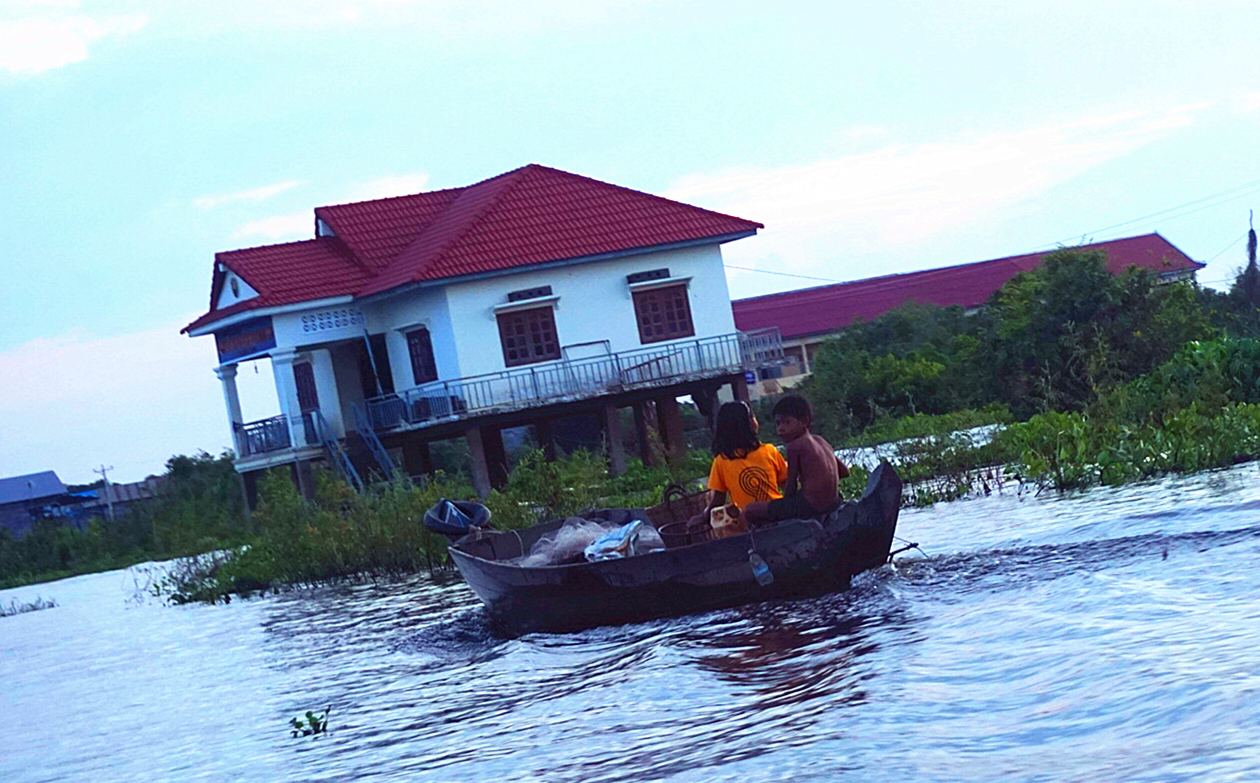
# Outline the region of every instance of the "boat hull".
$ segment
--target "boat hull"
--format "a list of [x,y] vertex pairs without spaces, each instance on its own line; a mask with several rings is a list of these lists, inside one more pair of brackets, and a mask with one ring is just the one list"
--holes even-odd
[[[715,609],[777,598],[802,597],[847,589],[853,575],[888,562],[901,496],[901,480],[886,462],[874,471],[862,499],[846,502],[821,520],[789,520],[748,533],[622,559],[544,567],[524,567],[511,562],[541,536],[560,527],[561,520],[521,531],[477,532],[461,538],[449,549],[457,566],[494,621],[513,633],[574,631],[601,625],[613,625]],[[768,564],[774,580],[762,586],[755,577],[749,559],[754,551]],[[598,513],[609,521],[627,521],[637,515],[627,510],[606,510]]]

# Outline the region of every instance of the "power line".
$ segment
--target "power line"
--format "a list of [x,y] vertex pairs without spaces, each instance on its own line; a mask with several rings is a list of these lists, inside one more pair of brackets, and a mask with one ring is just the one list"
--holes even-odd
[[1227,246],[1213,256],[1204,263],[1209,263],[1215,260],[1235,246],[1247,236],[1247,232],[1245,232]]
[[110,521],[114,521],[114,516],[113,501],[110,483],[107,475],[109,471],[114,470],[113,466],[105,467],[102,462],[100,467],[92,470],[102,476],[102,489],[105,495],[108,512],[108,517]]
[[[1260,192],[1260,178],[1228,189],[1143,216],[1050,243],[1040,246],[1044,248],[1050,248],[1062,246],[1079,238],[1083,242],[1086,236],[1092,237],[1114,229],[1127,226],[1198,205],[1203,204],[1172,217],[1182,217],[1250,195]],[[844,283],[840,280],[724,264],[725,268],[830,283]],[[1235,246],[1246,235],[1245,233],[1209,259],[1208,264]]]
[[1048,247],[1059,246],[1075,240],[1079,236],[1094,235],[1144,221],[1209,201],[1213,202],[1175,216],[1181,217],[1249,195],[1260,192],[1260,180],[1254,180],[1247,183],[1144,216],[1119,223],[1054,242],[1043,246]]
[[724,264],[725,268],[741,270],[788,277],[812,280],[831,283],[840,283],[841,281],[834,279],[809,276],[797,274],[737,266],[729,264]]

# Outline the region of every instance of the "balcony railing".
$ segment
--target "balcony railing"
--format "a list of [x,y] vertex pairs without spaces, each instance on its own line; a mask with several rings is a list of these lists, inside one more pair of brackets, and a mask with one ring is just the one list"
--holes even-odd
[[264,420],[234,425],[239,456],[243,457],[283,450],[292,447],[287,417],[281,415]]
[[[288,418],[285,414],[258,421],[234,425],[239,455],[244,457],[287,450],[293,447]],[[324,444],[326,425],[318,411],[311,411],[302,414],[297,428],[300,445],[318,446]]]
[[550,403],[582,399],[692,379],[732,373],[782,363],[784,358],[781,337],[777,328],[693,340],[672,342],[657,346],[587,358],[557,362],[448,381],[439,381],[367,400],[367,417],[376,430],[399,428],[493,412],[517,410]]

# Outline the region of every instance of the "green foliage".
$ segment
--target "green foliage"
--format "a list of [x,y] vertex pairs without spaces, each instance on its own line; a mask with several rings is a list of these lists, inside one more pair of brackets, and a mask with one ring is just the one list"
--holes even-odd
[[289,722],[292,737],[303,736],[317,736],[328,731],[328,720],[327,716],[331,709],[329,705],[321,714],[317,715],[312,711],[305,711],[305,721],[299,718],[292,718]]
[[6,531],[0,531],[0,588],[127,566],[145,560],[167,558],[238,545],[247,540],[252,531],[249,515],[245,511],[239,477],[233,467],[230,452],[217,457],[201,452],[193,456],[176,455],[167,461],[163,493],[156,499],[132,506],[129,510],[119,512],[113,520],[97,517],[85,521],[81,528],[55,520],[41,520],[18,541]]
[[579,450],[549,463],[541,450],[534,449],[524,455],[510,475],[506,487],[493,492],[484,502],[492,510],[497,527],[506,528],[525,527],[546,519],[569,516],[598,505],[608,476],[607,466],[603,457],[585,450]]
[[997,438],[1016,459],[1020,471],[1030,479],[1061,489],[1099,484],[1116,484],[1171,472],[1186,472],[1222,467],[1260,454],[1260,341],[1227,337],[1209,343],[1192,342],[1152,373],[1106,391],[1088,411],[1068,413],[1048,412],[1006,428]]
[[1198,291],[1188,282],[1160,285],[1153,274],[1133,268],[1116,277],[1107,272],[1103,253],[1062,250],[1048,256],[1036,270],[1017,276],[994,295],[985,313],[991,324],[985,351],[987,369],[996,398],[1007,403],[1019,418],[1049,410],[1084,410],[1107,387],[1143,375],[1169,359],[1185,342],[1206,338],[1213,332],[1206,312],[1198,306]]
[[908,305],[866,323],[855,323],[820,348],[813,360],[813,375],[798,388],[815,408],[815,431],[834,442],[872,442],[899,437],[897,421],[993,407],[1018,420],[1051,410],[1083,411],[1095,404],[1106,390],[1139,377],[1168,361],[1184,344],[1212,337],[1230,318],[1211,308],[1214,299],[1189,282],[1161,284],[1153,274],[1133,268],[1115,277],[1107,271],[1103,254],[1066,249],[1050,254],[1040,266],[1007,282],[982,311],[966,314],[961,309]]
[[[447,567],[447,540],[423,527],[423,513],[441,498],[474,499],[474,492],[466,481],[439,474],[421,485],[403,478],[357,493],[330,472],[318,472],[315,498],[303,500],[285,471],[272,471],[259,481],[260,504],[255,516],[256,532],[244,547],[189,559],[154,586],[154,592],[175,602],[228,600],[231,595],[348,579],[390,577]],[[594,507],[642,507],[659,502],[664,486],[671,482],[671,471],[700,469],[707,475],[709,456],[696,451],[672,467],[646,468],[635,461],[623,476],[610,478],[604,458],[581,449],[550,463],[537,449],[523,453],[504,488],[494,491],[485,501],[499,529],[521,528],[551,518],[575,515]]]
[[812,403],[815,413],[814,430],[828,439],[839,442],[881,422],[905,416],[939,414],[975,405],[982,397],[974,367],[979,355],[981,331],[975,318],[964,314],[961,308],[940,308],[911,304],[888,313],[870,322],[857,322],[820,348],[813,360],[813,375],[798,388]]
[[1011,421],[1010,409],[1002,403],[993,403],[980,409],[968,409],[939,414],[918,414],[901,418],[883,420],[869,427],[859,435],[844,442],[844,446],[865,446],[936,435],[946,435],[986,425],[1001,424]]

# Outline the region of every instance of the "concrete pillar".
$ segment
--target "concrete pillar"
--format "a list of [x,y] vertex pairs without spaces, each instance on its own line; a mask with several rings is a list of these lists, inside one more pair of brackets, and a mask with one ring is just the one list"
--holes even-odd
[[602,413],[602,420],[604,436],[608,452],[610,474],[616,477],[626,472],[626,456],[622,439],[619,411],[616,405],[611,403],[604,406]]
[[246,507],[251,511],[257,510],[259,497],[258,499],[257,479],[262,471],[252,471],[241,474],[242,482],[242,486]]
[[635,433],[638,446],[640,459],[645,466],[651,466],[655,464],[655,459],[652,447],[652,440],[655,436],[655,432],[649,423],[654,416],[654,410],[649,410],[651,403],[647,401],[641,401],[633,405]]
[[331,434],[337,438],[345,437],[347,427],[342,416],[342,407],[331,353],[326,349],[318,349],[310,352],[310,356],[319,404],[320,411],[327,424]]
[[715,433],[717,411],[720,406],[717,387],[706,387],[693,392],[691,396],[696,405],[699,412],[705,419],[710,435]]
[[242,441],[242,434],[238,431],[239,425],[244,423],[236,382],[238,368],[237,364],[228,364],[215,368],[215,373],[221,382],[232,439],[233,448],[238,457],[245,456]]
[[300,496],[308,500],[313,499],[315,495],[315,484],[310,460],[299,459],[291,464],[292,476]]
[[685,441],[681,416],[677,399],[671,395],[655,399],[656,403],[659,426],[667,461],[672,464],[681,461],[685,453]]
[[508,470],[507,457],[501,431],[498,427],[482,427],[482,441],[489,478],[492,487],[501,488],[507,484],[508,476]]
[[534,422],[534,426],[535,436],[546,460],[554,462],[557,458],[557,451],[551,427],[551,421],[547,419],[539,419]]
[[465,432],[465,438],[469,449],[470,469],[473,487],[479,497],[484,498],[488,497],[492,489],[483,441],[482,430],[477,427],[470,427]]
[[750,402],[748,383],[745,377],[741,375],[731,380],[731,389],[735,400],[746,402]]
[[429,444],[426,440],[405,440],[402,447],[403,469],[409,476],[430,475],[434,472]]
[[297,353],[291,349],[280,349],[270,355],[276,386],[278,402],[281,412],[286,418],[290,435],[290,444],[295,447],[305,445],[305,433],[302,425],[296,385],[293,370],[293,366]]

